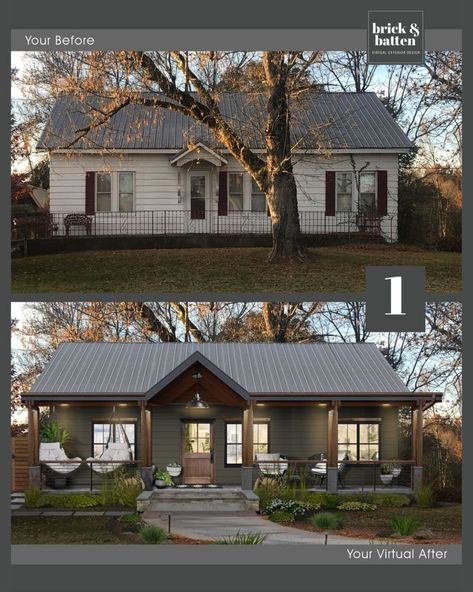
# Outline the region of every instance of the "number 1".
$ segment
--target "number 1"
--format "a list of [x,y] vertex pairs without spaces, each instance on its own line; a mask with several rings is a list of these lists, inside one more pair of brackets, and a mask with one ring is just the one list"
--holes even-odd
[[402,312],[402,276],[386,277],[385,280],[390,281],[391,295],[390,312],[386,312],[385,315],[405,315],[406,313]]

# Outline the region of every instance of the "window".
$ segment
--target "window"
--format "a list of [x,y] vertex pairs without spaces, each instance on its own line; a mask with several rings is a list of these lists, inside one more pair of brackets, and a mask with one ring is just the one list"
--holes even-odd
[[134,174],[131,172],[118,172],[118,190],[119,212],[128,212],[133,211],[134,207]]
[[208,453],[211,449],[211,427],[210,423],[195,422],[197,423],[185,423],[185,444],[186,452],[197,453]]
[[134,210],[135,185],[134,172],[113,172],[109,173],[101,172],[96,172],[96,212],[129,212]]
[[96,173],[96,211],[101,212],[107,212],[112,210],[112,198],[111,177],[111,173]]
[[346,172],[336,172],[336,210],[339,212],[348,211],[352,211],[352,185],[353,187],[352,173]]
[[266,212],[267,209],[266,198],[265,194],[259,188],[254,179],[252,179],[251,209],[255,212]]
[[[236,422],[226,423],[226,434],[225,465],[241,465],[242,461],[242,424]],[[254,456],[258,453],[265,453],[269,451],[269,425],[266,421],[253,424],[253,444]]]
[[376,173],[372,172],[361,172],[360,175],[359,211],[372,211],[376,209]]
[[338,450],[347,452],[349,460],[362,460],[367,461],[379,459],[379,423],[351,422],[347,423],[340,423],[338,426]]
[[228,196],[228,211],[243,211],[243,173],[229,173]]
[[136,458],[136,451],[135,447],[136,443],[136,423],[133,421],[119,423],[115,422],[109,423],[93,422],[93,456],[96,458],[102,454],[106,448],[108,442],[121,443],[126,443],[125,432],[132,452],[132,459]]

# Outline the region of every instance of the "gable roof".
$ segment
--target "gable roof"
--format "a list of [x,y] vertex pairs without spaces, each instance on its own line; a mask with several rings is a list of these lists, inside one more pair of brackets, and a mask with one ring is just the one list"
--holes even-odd
[[[291,100],[291,131],[293,144],[303,149],[324,149],[339,150],[370,149],[406,152],[414,146],[389,113],[375,93],[338,93],[310,90]],[[153,149],[178,151],[190,144],[199,142],[215,148],[222,148],[205,125],[198,123],[181,113],[156,107],[130,104],[119,111],[105,124],[89,132],[87,136],[73,145],[73,150],[95,149],[122,150]],[[103,101],[97,106],[98,98],[87,99],[87,105],[74,97],[65,95],[58,98],[37,146],[38,150],[51,150],[64,148],[74,141],[77,131],[87,125],[93,108],[104,108]],[[229,123],[243,138],[246,144],[255,149],[264,149],[264,137],[266,97],[261,94],[232,92],[222,94],[219,100],[219,108]]]
[[84,396],[84,398],[105,395],[146,397],[162,381],[174,376],[177,368],[198,353],[230,380],[240,385],[242,392],[259,395],[357,394],[410,394],[407,388],[374,344],[311,344],[173,343],[93,343],[76,342],[61,344],[32,387],[28,398],[39,398],[43,395]]

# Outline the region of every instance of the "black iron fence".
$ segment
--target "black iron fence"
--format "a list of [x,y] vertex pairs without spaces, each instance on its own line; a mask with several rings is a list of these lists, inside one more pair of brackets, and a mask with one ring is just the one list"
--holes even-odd
[[[271,219],[266,212],[240,211],[233,211],[222,217],[215,210],[206,210],[203,218],[194,218],[190,210],[164,210],[159,211],[109,212],[99,212],[92,216],[81,213],[38,213],[12,216],[12,240],[98,236],[143,236],[193,234],[210,234],[253,235],[270,234],[272,229]],[[397,241],[397,217],[394,213],[381,217],[373,212],[339,212],[334,216],[326,216],[325,212],[313,211],[301,211],[299,215],[301,232],[308,235],[319,235],[342,234],[348,237],[355,235],[363,235],[367,237],[381,237],[388,242]]]

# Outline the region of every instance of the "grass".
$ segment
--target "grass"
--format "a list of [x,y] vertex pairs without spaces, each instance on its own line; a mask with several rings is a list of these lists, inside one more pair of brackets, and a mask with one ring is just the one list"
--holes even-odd
[[244,533],[238,532],[234,535],[221,538],[214,541],[214,544],[225,545],[254,545],[261,544],[266,540],[266,535],[259,533]]
[[357,292],[364,291],[365,265],[417,265],[426,267],[428,290],[434,292],[461,291],[461,253],[427,251],[416,247],[379,245],[309,248],[307,262],[297,264],[283,263],[268,264],[266,260],[269,250],[265,248],[144,250],[97,251],[68,253],[18,258],[12,260],[12,288],[14,292],[155,292],[254,292]]
[[335,514],[327,512],[320,512],[310,517],[310,522],[314,528],[328,530],[333,530],[342,528],[343,524],[343,518],[341,514]]
[[12,517],[11,526],[11,544],[125,544],[136,543],[135,535],[123,535],[112,532],[106,528],[110,518],[98,516],[90,517]]

